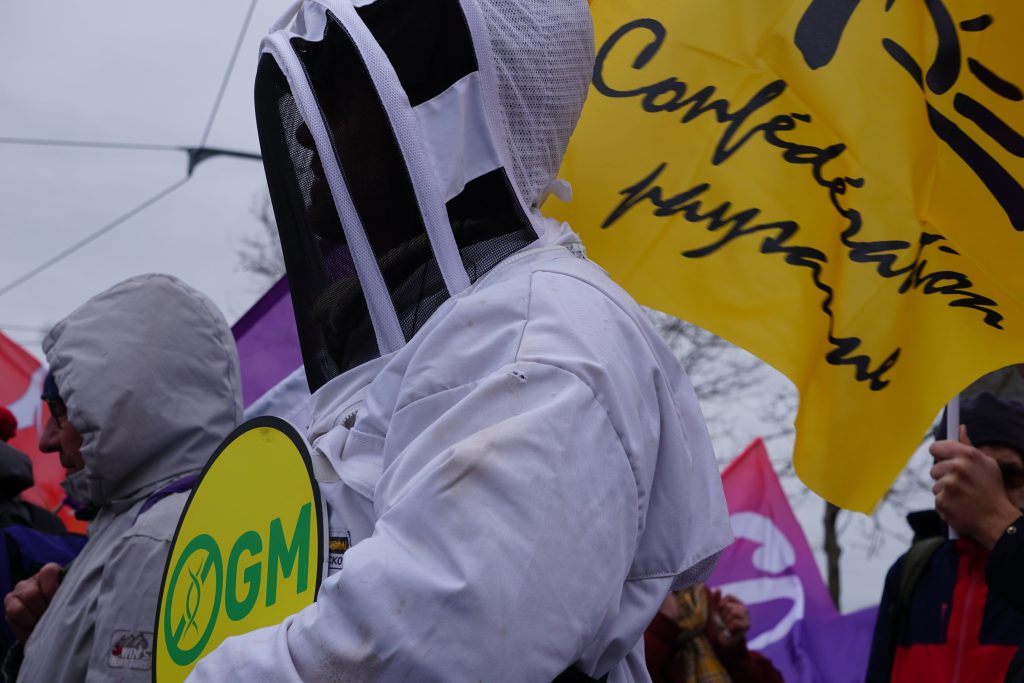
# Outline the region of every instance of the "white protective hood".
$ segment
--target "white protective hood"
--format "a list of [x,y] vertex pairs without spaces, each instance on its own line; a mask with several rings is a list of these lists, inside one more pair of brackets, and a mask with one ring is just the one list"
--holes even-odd
[[42,345],[71,422],[83,436],[82,453],[86,468],[68,478],[70,493],[81,502],[95,507],[148,494],[157,483],[203,468],[223,438],[233,430],[242,417],[239,362],[231,332],[221,313],[206,297],[169,275],[147,275],[129,279],[92,298],[52,328]]
[[540,216],[538,208],[552,184],[586,96],[593,65],[593,36],[587,2],[579,0],[308,0],[285,15],[264,41],[256,88],[256,110],[268,180],[282,241],[311,391],[345,370],[403,347],[445,300],[465,290],[507,256],[537,242],[552,243],[572,237],[565,228]]

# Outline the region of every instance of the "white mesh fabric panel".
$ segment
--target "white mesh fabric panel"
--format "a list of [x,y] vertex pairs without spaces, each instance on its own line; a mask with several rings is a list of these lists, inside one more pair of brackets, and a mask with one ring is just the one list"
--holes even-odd
[[528,206],[537,206],[550,182],[555,178],[570,137],[579,118],[592,75],[594,58],[593,28],[587,0],[476,0],[486,21],[497,79],[500,106],[505,120],[507,141],[510,149],[513,179]]
[[388,59],[363,24],[351,3],[337,0],[323,0],[324,5],[334,11],[339,20],[345,24],[357,45],[388,115],[412,178],[422,216],[439,266],[449,292],[455,294],[469,287],[469,280],[460,258],[444,204],[444,196],[437,173],[425,148],[418,120]]
[[682,590],[698,583],[703,583],[709,578],[713,571],[721,554],[720,550],[711,556],[700,561],[693,566],[685,570],[677,576],[672,586],[672,590]]
[[264,41],[264,49],[272,54],[286,75],[297,106],[314,139],[322,164],[361,282],[381,354],[385,355],[404,346],[405,339],[386,284],[347,188],[324,121],[303,69],[284,34],[275,32]]

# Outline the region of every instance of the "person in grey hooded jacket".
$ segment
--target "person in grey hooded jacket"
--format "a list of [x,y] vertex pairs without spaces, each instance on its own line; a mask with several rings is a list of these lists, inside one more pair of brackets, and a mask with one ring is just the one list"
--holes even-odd
[[19,584],[4,602],[15,634],[27,636],[18,681],[151,681],[153,629],[165,561],[189,489],[217,447],[242,419],[239,361],[230,329],[219,310],[205,297],[170,275],[146,275],[127,280],[93,298],[54,327],[42,344],[60,397],[50,402],[56,413],[61,461],[69,471],[64,488],[91,515],[88,544],[62,577],[57,566],[49,564],[35,577]]

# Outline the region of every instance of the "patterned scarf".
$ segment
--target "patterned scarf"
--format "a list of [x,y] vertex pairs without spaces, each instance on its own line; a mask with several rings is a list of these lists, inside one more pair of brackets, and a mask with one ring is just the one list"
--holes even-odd
[[730,678],[715,654],[705,632],[709,616],[709,609],[707,593],[703,584],[699,584],[682,591],[673,592],[679,608],[679,616],[676,622],[680,630],[674,655],[677,664],[676,671],[681,672],[685,683],[730,683]]

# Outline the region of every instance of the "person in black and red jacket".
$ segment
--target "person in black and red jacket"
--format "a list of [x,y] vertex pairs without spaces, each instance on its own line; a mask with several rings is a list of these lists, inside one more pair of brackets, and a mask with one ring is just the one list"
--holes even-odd
[[[867,677],[868,683],[916,681],[942,682],[965,681],[991,682],[1024,680],[1024,657],[1018,649],[1024,641],[1024,590],[1021,583],[1024,555],[1021,541],[1024,525],[1020,507],[1024,501],[1024,405],[983,394],[963,403],[960,441],[937,441],[929,448],[936,461],[932,471],[937,514],[959,534],[960,539],[920,541],[893,565],[886,580],[875,631]],[[945,419],[935,434],[945,434]]]

